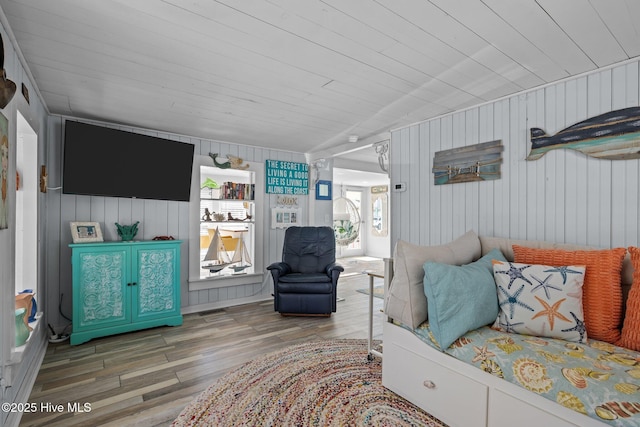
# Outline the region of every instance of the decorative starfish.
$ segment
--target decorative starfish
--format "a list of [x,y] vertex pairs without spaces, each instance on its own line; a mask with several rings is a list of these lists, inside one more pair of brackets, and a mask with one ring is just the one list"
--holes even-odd
[[533,285],[522,273],[523,270],[530,267],[530,265],[526,265],[521,267],[516,267],[509,261],[509,271],[498,271],[495,273],[505,274],[510,277],[510,281],[507,288],[510,289],[512,285],[516,279],[520,279],[531,285]]
[[513,319],[514,311],[516,305],[522,307],[531,311],[535,311],[534,309],[523,302],[518,300],[518,298],[522,292],[525,285],[522,285],[515,293],[511,294],[500,285],[498,287],[501,292],[506,296],[506,300],[500,302],[500,306],[507,304],[509,305],[510,319]]
[[[500,327],[504,329],[505,332],[512,333],[516,333],[515,326],[523,325],[525,323],[523,322],[518,322],[512,323],[505,317],[507,316],[500,316],[499,325]],[[502,320],[504,317],[504,321]]]
[[476,356],[472,359],[472,363],[474,363],[478,361],[484,361],[491,357],[495,357],[495,354],[488,350],[486,345],[485,344],[482,348],[476,347],[478,346],[473,346],[473,349],[476,354]]
[[580,338],[579,342],[584,342],[584,336],[586,332],[586,328],[585,323],[578,318],[577,317],[573,312],[570,312],[571,316],[573,317],[576,324],[577,325],[571,328],[565,329],[560,330],[563,332],[576,331],[580,334]]
[[543,271],[546,272],[558,272],[562,275],[563,279],[563,285],[566,284],[567,278],[567,274],[570,273],[577,274],[581,274],[584,272],[570,269],[568,266],[563,266],[559,267],[553,268],[546,270]]
[[547,298],[547,299],[551,299],[549,292],[549,289],[554,289],[560,291],[561,291],[561,289],[548,283],[549,279],[553,276],[550,274],[543,280],[541,280],[532,274],[531,277],[539,283],[539,285],[535,286],[531,291],[532,293],[538,289],[541,288],[543,289]]
[[535,314],[532,318],[532,320],[543,316],[547,316],[550,325],[550,329],[553,330],[556,317],[560,319],[565,321],[570,322],[570,319],[558,312],[560,306],[567,298],[563,298],[557,301],[551,306],[540,298],[536,296],[534,297],[542,304],[545,309]]

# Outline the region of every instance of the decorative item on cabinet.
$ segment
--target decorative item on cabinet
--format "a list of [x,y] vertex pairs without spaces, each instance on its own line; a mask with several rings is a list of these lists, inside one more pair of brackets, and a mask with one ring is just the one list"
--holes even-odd
[[73,243],[103,242],[103,238],[99,222],[71,222],[70,225],[73,241]]
[[215,221],[220,222],[225,221],[225,215],[222,213],[214,213],[213,216]]
[[132,241],[136,235],[138,231],[138,227],[139,221],[131,225],[121,225],[116,222],[115,224],[117,228],[117,232],[123,241]]
[[24,321],[26,316],[26,308],[20,308],[15,310],[15,346],[18,347],[24,345],[29,337],[30,332]]

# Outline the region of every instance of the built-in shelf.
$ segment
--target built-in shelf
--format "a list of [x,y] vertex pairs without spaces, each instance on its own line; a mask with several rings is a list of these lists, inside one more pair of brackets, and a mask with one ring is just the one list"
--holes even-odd
[[[218,168],[212,165],[210,157],[197,156],[194,160],[194,174],[192,180],[192,199],[190,205],[191,218],[197,215],[196,221],[192,221],[189,266],[189,290],[200,290],[262,282],[263,275],[261,243],[263,219],[259,217],[264,189],[264,165],[252,163],[246,170]],[[206,268],[212,264],[226,265],[218,271]]]

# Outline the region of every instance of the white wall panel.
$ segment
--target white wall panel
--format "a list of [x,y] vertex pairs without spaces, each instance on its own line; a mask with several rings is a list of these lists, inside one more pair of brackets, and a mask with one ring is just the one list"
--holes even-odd
[[[530,128],[539,127],[552,135],[577,122],[612,110],[639,105],[640,95],[640,62],[633,62],[592,73],[393,131],[390,147],[391,186],[404,181],[408,190],[403,193],[393,192],[391,208],[391,244],[400,239],[423,245],[443,244],[472,229],[480,234],[524,239],[545,240],[603,247],[638,245],[640,238],[639,214],[640,210],[640,160],[598,160],[571,150],[552,150],[537,161],[526,161],[530,146]],[[434,186],[431,168],[435,152],[489,141],[501,139],[504,146],[501,180]]]

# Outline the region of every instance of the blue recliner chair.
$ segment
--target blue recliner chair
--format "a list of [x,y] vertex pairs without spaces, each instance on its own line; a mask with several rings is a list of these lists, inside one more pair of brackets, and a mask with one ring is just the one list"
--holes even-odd
[[284,315],[321,315],[330,316],[332,312],[336,312],[337,288],[337,282],[340,274],[345,268],[335,263],[335,238],[333,229],[327,226],[315,227],[289,227],[285,232],[282,261],[274,263],[266,268],[272,273],[274,285],[274,309]]

